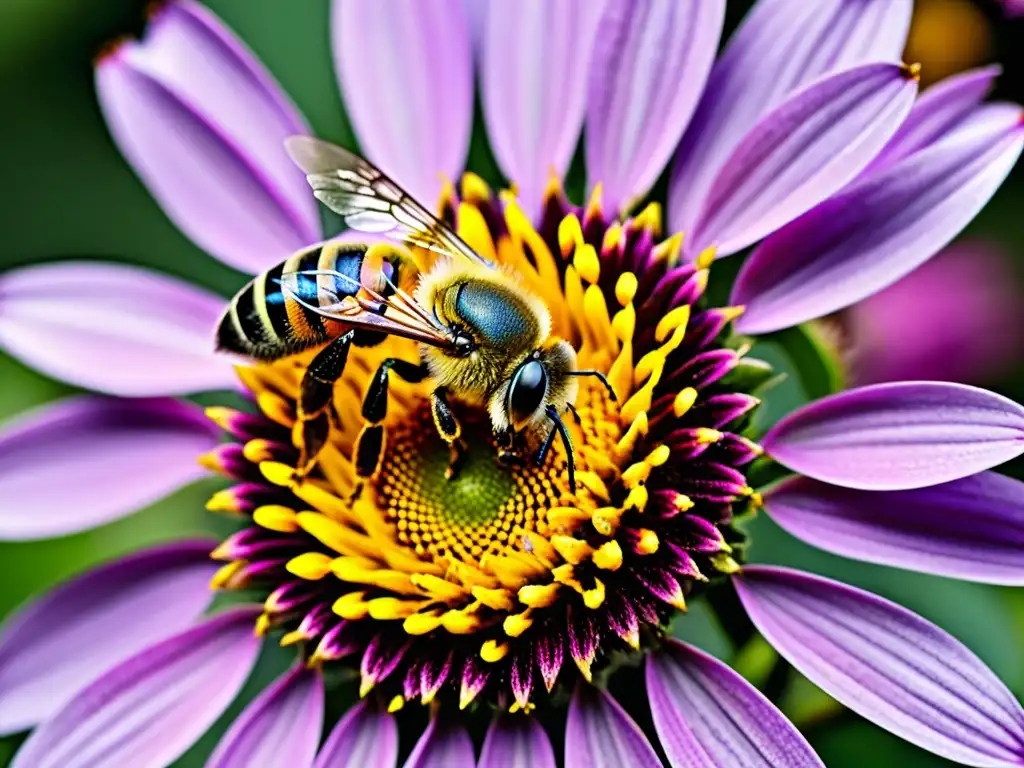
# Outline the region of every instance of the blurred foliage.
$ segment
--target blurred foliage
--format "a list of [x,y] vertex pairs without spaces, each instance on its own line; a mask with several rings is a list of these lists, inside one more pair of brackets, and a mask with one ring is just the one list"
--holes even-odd
[[[125,34],[138,35],[144,26],[144,0],[4,0],[0,5],[0,99],[6,106],[0,126],[0,161],[4,182],[0,210],[0,269],[67,257],[109,259],[139,264],[191,280],[227,296],[239,286],[243,277],[203,254],[172,226],[118,154],[99,116],[92,87],[92,58],[106,41]],[[1020,696],[1024,695],[1024,592],[963,583],[857,563],[825,554],[794,540],[763,515],[746,525],[753,538],[752,560],[797,566],[870,589],[906,605],[949,630],[983,658]],[[829,766],[947,765],[845,711],[787,667],[757,635],[738,649],[707,602],[700,598],[672,627],[675,634],[734,664],[755,683],[780,695],[780,705],[805,728]],[[328,22],[329,0],[209,0],[208,4],[232,26],[267,65],[321,136],[354,147],[354,140],[333,75]],[[217,481],[210,480],[183,490],[125,520],[83,534],[33,544],[0,544],[0,619],[30,596],[90,566],[154,542],[203,533],[221,534],[229,524],[205,512],[202,506]],[[994,1],[920,0],[908,58],[924,62],[926,76],[996,59],[1006,67],[998,96],[1024,101],[1024,22],[1000,21]],[[838,373],[813,336],[799,330],[758,341],[753,353],[785,373],[758,414],[756,428],[763,429],[794,408],[835,386]],[[968,232],[1002,241],[1024,271],[1024,167],[1020,167]],[[0,420],[68,394],[74,390],[49,380],[0,354]],[[269,648],[239,702],[181,762],[182,766],[201,765],[221,731],[242,706],[289,663],[290,654]],[[471,167],[493,183],[501,179],[482,130],[475,131],[471,148]],[[723,298],[740,259],[732,259],[716,270],[711,292]],[[1018,365],[1015,375],[994,388],[1024,401],[1024,368]],[[576,197],[583,188],[583,167],[578,153],[567,186]],[[729,0],[727,25],[732,28],[744,14],[747,3]],[[0,739],[0,766],[7,763],[17,741]],[[640,720],[648,718],[644,703],[628,700],[626,704]],[[339,716],[344,695],[329,705],[329,720]],[[951,38],[948,20],[962,14]],[[635,676],[627,675],[620,687],[631,686]]]

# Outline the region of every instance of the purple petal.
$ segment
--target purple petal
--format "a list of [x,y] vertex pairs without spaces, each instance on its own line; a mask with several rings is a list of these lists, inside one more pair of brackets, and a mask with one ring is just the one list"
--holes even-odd
[[967,580],[1024,587],[1024,483],[992,472],[986,472],[932,487],[903,491],[875,492],[844,489],[806,478],[791,478],[775,486],[765,494],[766,509],[775,521],[795,536],[825,550],[856,559]]
[[845,706],[912,743],[957,762],[980,766],[1024,765],[1024,711],[1000,680],[968,649],[940,628],[899,606],[867,592],[816,576],[781,568],[747,567],[735,582],[740,597],[752,621],[769,642],[802,673]]
[[749,246],[836,193],[861,172],[893,136],[911,108],[919,84],[903,67],[893,64],[870,64],[827,77],[807,87],[771,111],[746,135],[722,167],[710,189],[703,209],[693,226],[692,241],[687,253],[696,254],[708,246],[717,245],[719,255],[728,255]]
[[169,399],[119,400],[82,395],[37,409],[7,424],[0,433],[0,540],[25,540],[57,536],[94,527],[131,513],[205,475],[196,458],[218,443],[217,428],[193,405]]
[[543,191],[552,173],[564,176],[575,149],[583,121],[587,67],[602,4],[588,0],[567,0],[557,3],[531,0],[524,3],[496,3],[488,9],[482,56],[481,93],[484,115],[492,148],[503,171],[517,186],[521,207],[533,219],[541,213]]
[[316,758],[315,768],[394,768],[397,762],[398,748],[398,732],[394,717],[387,713],[375,709],[364,699],[347,712],[335,727]]
[[334,0],[332,19],[335,63],[347,109],[365,155],[430,209],[440,197],[443,176],[454,179],[461,175],[468,149],[473,107],[473,74],[470,30],[463,5],[445,0],[397,0],[386,4],[375,0]]
[[773,235],[747,260],[734,285],[731,302],[747,306],[736,326],[742,333],[763,333],[783,328],[844,308],[897,281],[944,247],[977,214],[1002,183],[1024,148],[1024,127],[1020,106],[996,105],[979,110],[967,125],[945,140],[859,182]]
[[233,267],[257,273],[304,245],[322,238],[318,209],[301,173],[289,162],[281,143],[289,135],[309,132],[305,123],[258,61],[211,12],[189,1],[163,5],[151,21],[143,42],[126,42],[98,62],[96,77],[97,94],[109,127],[123,154],[176,225],[200,246]]
[[254,665],[261,643],[252,630],[257,612],[249,609],[228,612],[151,647],[113,668],[72,699],[68,705],[34,731],[15,757],[12,768],[84,768],[100,765],[167,765],[174,761],[206,731],[233,700]]
[[484,38],[486,34],[487,19],[489,11],[489,0],[462,0],[463,6],[467,21],[471,41],[475,58],[479,59],[481,49],[484,44]]
[[194,393],[198,391],[233,388],[235,378],[229,359],[214,355],[213,331],[227,301],[188,283],[136,267],[86,262],[62,262],[19,269],[0,275],[0,348],[48,375],[82,387],[130,397]]
[[636,199],[644,195],[660,174],[690,120],[705,85],[718,45],[724,20],[725,0],[704,0],[698,3],[658,2],[654,0],[609,0],[599,23],[588,82],[586,160],[589,187],[602,183],[605,208],[610,211],[628,207]]
[[473,766],[475,761],[472,741],[463,727],[450,721],[442,722],[435,716],[421,736],[412,752],[405,763],[403,768],[448,768],[452,766]]
[[778,422],[760,442],[772,457],[794,471],[834,485],[867,490],[903,490],[935,485],[981,472],[1024,453],[1024,408],[1005,397],[971,386],[934,382],[905,382],[866,386],[834,395],[802,408]]
[[640,768],[660,768],[661,763],[652,747],[639,727],[614,699],[603,691],[581,684],[577,688],[570,705],[565,735],[565,768],[621,768],[625,766]]
[[251,766],[268,766],[287,765],[291,768],[307,768],[313,764],[319,742],[323,719],[324,698],[323,681],[321,674],[300,665],[285,674],[257,697],[233,723],[207,762],[205,768],[247,768]]
[[203,613],[213,596],[207,585],[218,567],[209,557],[216,541],[197,540],[156,547],[92,570],[60,586],[20,610],[6,624],[0,638],[0,736],[25,730],[51,717],[86,686],[110,668],[152,644],[188,627]]
[[898,61],[905,45],[912,9],[912,0],[820,0],[760,0],[734,35],[712,71],[705,93],[677,153],[670,178],[668,220],[673,230],[691,232],[719,170],[750,128],[790,95],[823,75],[876,61]]
[[488,731],[477,768],[519,768],[524,765],[533,768],[557,768],[553,749],[544,728],[535,717],[499,714],[492,723]]
[[674,640],[668,640],[661,651],[649,657],[646,670],[647,689],[656,730],[671,765],[677,768],[715,768],[723,766],[809,768],[823,764],[803,737],[776,707],[737,673],[708,654]]
[[877,172],[935,143],[963,124],[981,103],[992,88],[1001,71],[1001,67],[994,65],[965,72],[946,79],[927,89],[919,98],[901,127],[887,146],[871,164],[865,173]]

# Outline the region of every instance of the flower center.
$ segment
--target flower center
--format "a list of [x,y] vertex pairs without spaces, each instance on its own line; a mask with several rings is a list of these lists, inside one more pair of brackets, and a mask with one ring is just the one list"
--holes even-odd
[[262,590],[266,596],[259,632],[279,632],[284,645],[298,645],[310,664],[326,664],[358,653],[362,694],[377,687],[397,707],[414,698],[424,702],[449,692],[465,707],[486,690],[490,699],[528,710],[538,692],[592,677],[593,667],[641,648],[643,627],[655,639],[693,591],[712,578],[736,568],[732,520],[756,500],[740,469],[759,455],[760,448],[735,432],[758,400],[731,389],[729,375],[741,362],[743,345],[727,343],[725,329],[736,310],[701,307],[708,265],[678,263],[678,237],[656,244],[657,217],[651,209],[625,223],[607,222],[595,200],[585,213],[570,208],[553,189],[544,222],[535,230],[510,199],[498,201],[472,177],[444,209],[457,218],[458,232],[476,251],[520,275],[523,287],[545,302],[552,314],[552,334],[573,344],[579,367],[606,374],[616,398],[594,379],[581,379],[573,413],[564,416],[574,449],[576,488],[569,490],[566,447],[556,440],[542,463],[529,456],[521,467],[501,466],[487,410],[451,395],[465,447],[450,478],[451,452],[437,432],[429,406],[431,384],[391,380],[383,461],[369,484],[358,485],[351,457],[362,422],[360,402],[379,365],[387,358],[419,359],[415,343],[390,337],[377,347],[353,349],[335,390],[331,437],[310,475],[296,472],[302,436],[296,405],[309,355],[239,370],[259,414],[211,408],[211,414],[238,442],[219,447],[204,463],[239,482],[211,499],[210,508],[240,514],[250,522],[213,553],[227,562],[213,582],[217,588]]
[[446,475],[450,461],[448,446],[436,435],[428,408],[425,403],[410,420],[394,431],[394,450],[383,466],[376,486],[379,506],[397,527],[399,542],[411,547],[421,556],[429,554],[435,561],[455,559],[476,564],[485,554],[499,552],[513,545],[523,532],[535,531],[543,521],[544,511],[558,494],[546,473],[532,467],[521,473],[496,464],[497,449],[490,437],[489,425],[476,414],[463,427],[469,449],[459,464],[457,477],[449,479]]

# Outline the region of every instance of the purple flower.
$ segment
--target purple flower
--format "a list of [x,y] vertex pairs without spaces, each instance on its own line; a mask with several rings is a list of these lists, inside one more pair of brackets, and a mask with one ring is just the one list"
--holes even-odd
[[[947,245],[993,194],[1024,146],[1021,107],[981,103],[996,72],[974,71],[917,95],[917,69],[898,63],[910,17],[910,0],[761,0],[715,63],[725,1],[479,4],[408,1],[399,13],[373,0],[336,0],[331,21],[340,83],[364,152],[422,201],[440,200],[440,212],[481,255],[506,265],[549,308],[553,331],[574,345],[580,364],[606,373],[618,402],[596,382],[580,383],[576,493],[565,482],[565,453],[512,474],[495,467],[484,414],[465,402],[466,462],[453,482],[442,479],[448,449],[433,436],[425,384],[399,386],[388,410],[389,450],[377,476],[356,494],[352,461],[362,393],[383,357],[416,355],[414,344],[397,339],[353,352],[335,394],[336,425],[313,473],[297,478],[296,399],[306,357],[236,370],[251,408],[199,410],[175,396],[239,387],[209,338],[225,303],[191,286],[135,268],[86,264],[39,266],[0,276],[0,346],[53,376],[98,391],[27,415],[0,433],[0,537],[29,540],[84,529],[126,514],[196,477],[195,458],[233,482],[207,505],[240,521],[224,542],[187,542],[138,554],[78,577],[19,612],[0,635],[0,734],[33,728],[14,766],[167,765],[185,751],[231,703],[252,668],[263,637],[297,649],[298,662],[235,719],[210,759],[213,765],[393,766],[399,758],[395,711],[430,702],[434,714],[405,765],[471,765],[476,758],[458,708],[498,705],[479,764],[557,765],[545,725],[530,712],[568,698],[564,766],[660,765],[652,735],[672,765],[821,765],[805,739],[768,699],[722,662],[666,636],[662,627],[712,580],[731,580],[753,623],[792,665],[846,706],[921,747],[969,765],[1024,765],[1024,709],[977,657],[940,628],[877,596],[805,573],[744,563],[737,530],[759,506],[795,535],[829,552],[914,570],[998,584],[1024,585],[1024,487],[990,470],[1024,452],[1024,407],[969,386],[920,381],[863,387],[818,401],[784,418],[756,444],[745,433],[763,366],[748,357],[745,339],[844,309],[889,286]],[[184,0],[161,7],[143,40],[115,48],[97,66],[97,93],[116,142],[170,217],[213,257],[255,273],[324,236],[305,179],[286,160],[280,142],[305,125],[269,75],[209,11]],[[473,105],[474,55],[492,148],[519,195],[495,194],[473,174],[450,186],[464,169]],[[615,671],[619,658],[642,656],[654,730],[647,734],[596,681]],[[355,672],[363,698],[322,741],[326,669]],[[754,246],[725,308],[703,297],[713,260]],[[574,206],[558,186],[585,125],[589,203]],[[669,165],[668,225],[687,235],[663,238],[658,205],[631,212]],[[796,474],[760,491],[747,484],[747,467],[763,454]],[[206,617],[210,584],[263,600]],[[40,500],[38,486],[57,477],[61,486]],[[67,311],[51,313],[55,291]]]
[[1023,318],[1018,303],[1017,278],[998,244],[976,240],[964,240],[952,246],[897,283],[851,307],[839,321],[853,380],[859,383],[930,379],[976,384],[991,382],[1010,371],[1024,346],[1020,330]]
[[1019,0],[1000,0],[1005,12],[1008,16],[1013,17],[1024,15],[1024,3]]

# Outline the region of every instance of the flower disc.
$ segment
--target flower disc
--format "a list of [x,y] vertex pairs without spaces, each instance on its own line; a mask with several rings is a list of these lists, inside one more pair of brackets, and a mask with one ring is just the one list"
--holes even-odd
[[497,463],[497,447],[484,406],[454,399],[466,449],[453,477],[447,477],[451,452],[435,431],[429,408],[430,382],[409,384],[391,377],[383,462],[369,483],[358,483],[350,457],[362,423],[360,406],[366,386],[385,357],[417,361],[420,350],[409,340],[390,338],[374,348],[353,349],[335,392],[332,435],[311,474],[298,476],[296,401],[309,354],[238,371],[260,413],[211,408],[211,416],[240,442],[224,444],[205,459],[208,465],[240,481],[214,497],[210,508],[251,516],[252,523],[220,546],[214,556],[228,561],[214,582],[218,588],[267,590],[259,632],[280,631],[282,644],[298,644],[311,665],[359,656],[362,695],[379,687],[394,706],[451,695],[464,707],[481,695],[515,709],[530,709],[538,692],[586,678],[618,652],[631,652],[658,635],[695,585],[736,568],[730,524],[737,507],[757,501],[740,470],[761,453],[755,443],[724,429],[741,427],[757,400],[730,387],[730,374],[742,362],[743,346],[732,346],[724,331],[737,310],[701,307],[710,259],[680,264],[678,237],[656,242],[659,220],[654,207],[623,223],[605,221],[596,198],[585,213],[568,207],[557,188],[549,191],[546,220],[534,230],[511,199],[496,200],[478,179],[468,177],[459,203],[451,195],[443,207],[463,238],[480,253],[518,275],[523,288],[544,300],[552,315],[552,333],[575,346],[579,367],[605,373],[614,395],[594,378],[581,379],[574,414],[564,414],[573,443],[577,488],[571,492],[565,446],[556,441],[545,460],[510,469]]

